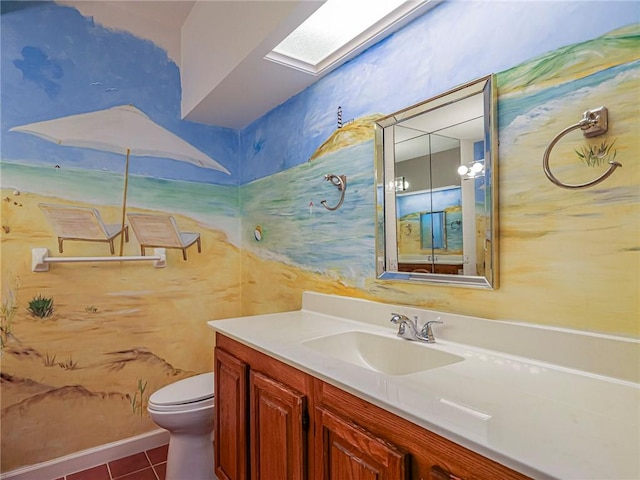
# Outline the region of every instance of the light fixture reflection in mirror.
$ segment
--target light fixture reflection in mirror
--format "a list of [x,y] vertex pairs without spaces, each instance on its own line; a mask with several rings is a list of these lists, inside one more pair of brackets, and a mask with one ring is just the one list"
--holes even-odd
[[408,189],[410,184],[406,181],[405,177],[396,177],[394,183],[396,192],[397,191],[404,191]]
[[378,120],[376,124],[376,181],[377,227],[376,231],[377,273],[380,279],[412,281],[485,288],[497,288],[497,217],[496,164],[497,160],[496,99],[494,77],[489,75]]
[[457,170],[458,174],[460,175],[463,180],[476,177],[484,174],[484,161],[483,160],[479,161],[474,161],[473,163],[466,165],[460,165]]

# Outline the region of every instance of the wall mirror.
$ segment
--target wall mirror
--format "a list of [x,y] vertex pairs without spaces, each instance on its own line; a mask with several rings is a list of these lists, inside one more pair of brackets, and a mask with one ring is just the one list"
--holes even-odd
[[494,77],[489,75],[378,120],[376,124],[376,203],[377,207],[376,264],[378,278],[488,288],[497,288],[497,160],[496,97]]

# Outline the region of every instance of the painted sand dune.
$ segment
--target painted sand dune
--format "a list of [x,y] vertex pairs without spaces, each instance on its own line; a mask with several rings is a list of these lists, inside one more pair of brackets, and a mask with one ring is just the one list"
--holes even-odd
[[329,138],[319,146],[309,160],[313,160],[346,147],[350,147],[358,143],[373,139],[375,131],[375,121],[384,116],[381,114],[374,114],[356,119],[335,130]]
[[[12,405],[54,390],[74,385],[93,390],[101,388],[105,385],[104,378],[112,378],[109,383],[111,391],[116,391],[129,398],[135,395],[138,379],[149,385],[145,398],[153,391],[169,383],[190,376],[196,373],[175,368],[152,352],[136,350],[109,353],[95,355],[106,359],[90,365],[80,365],[71,357],[58,359],[57,355],[43,355],[29,348],[23,349],[10,345],[4,350],[3,368],[8,371],[2,373],[2,401],[3,412]],[[42,383],[26,377],[19,376],[11,372],[31,373],[34,378],[43,378],[47,383]]]
[[112,371],[120,371],[128,365],[136,363],[142,363],[169,376],[175,376],[185,374],[193,375],[195,372],[186,372],[180,369],[177,369],[160,357],[145,349],[134,349],[125,351],[109,352],[104,354],[112,358],[101,365]]
[[97,398],[104,399],[117,399],[119,400],[128,399],[127,395],[115,392],[92,392],[80,385],[71,385],[49,390],[45,392],[34,395],[18,403],[6,408],[2,409],[2,416],[10,416],[17,411],[22,416],[28,415],[39,404],[44,402],[55,401],[58,399],[66,400],[89,399]]
[[[80,385],[72,385],[59,388],[28,398],[17,404],[2,410],[2,471],[8,471],[28,463],[37,463],[51,459],[51,451],[61,455],[126,438],[154,428],[153,422],[145,416],[132,415],[130,398],[121,393],[102,391],[91,391]],[[116,422],[116,418],[127,418],[127,422]]]
[[3,392],[2,401],[2,406],[3,410],[34,396],[53,390],[55,387],[47,385],[25,378],[12,375],[2,372],[0,375],[0,386]]
[[[194,374],[174,367],[151,352],[142,350],[128,350],[95,355],[106,359],[91,365],[78,365],[71,359],[59,361],[55,355],[44,355],[29,347],[21,347],[10,343],[3,353],[2,394],[2,470],[7,471],[23,464],[21,458],[35,458],[40,461],[59,456],[155,429],[145,410],[150,393],[167,384]],[[42,424],[50,432],[60,432],[66,441],[60,442],[41,433]],[[140,391],[136,382],[144,382],[145,392]],[[19,376],[12,372],[19,372],[32,378]],[[43,379],[44,384],[33,379]]]

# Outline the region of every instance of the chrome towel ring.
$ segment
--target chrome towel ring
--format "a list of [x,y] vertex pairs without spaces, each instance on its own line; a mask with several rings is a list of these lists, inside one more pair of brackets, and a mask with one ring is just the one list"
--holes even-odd
[[582,129],[584,136],[588,138],[598,136],[607,132],[608,128],[608,111],[606,107],[601,107],[594,109],[585,111],[581,120],[577,123],[566,128],[556,135],[550,143],[544,153],[543,158],[543,170],[549,180],[556,185],[562,188],[571,189],[579,189],[589,187],[597,184],[608,178],[617,168],[623,166],[618,162],[613,160],[608,162],[610,166],[608,170],[594,180],[579,184],[567,184],[562,182],[553,175],[549,166],[549,158],[551,151],[558,141],[566,134],[578,128]]
[[330,183],[338,188],[338,190],[342,192],[340,199],[338,203],[335,207],[329,207],[325,199],[320,202],[327,210],[333,211],[337,210],[342,204],[344,200],[346,189],[347,183],[347,179],[346,175],[340,175],[328,174],[324,176],[324,179],[330,182]]

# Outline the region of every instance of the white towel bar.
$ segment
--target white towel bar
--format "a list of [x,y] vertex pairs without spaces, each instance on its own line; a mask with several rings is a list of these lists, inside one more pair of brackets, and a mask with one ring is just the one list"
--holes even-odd
[[156,268],[164,268],[166,265],[166,249],[162,248],[155,248],[153,256],[120,256],[98,257],[50,257],[48,248],[32,248],[32,272],[44,272],[49,270],[49,263],[68,263],[91,262],[120,262],[143,261],[153,261]]

